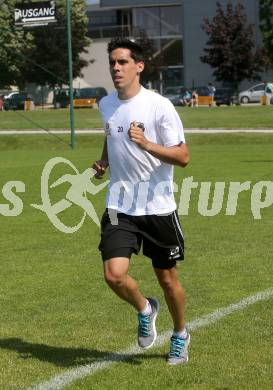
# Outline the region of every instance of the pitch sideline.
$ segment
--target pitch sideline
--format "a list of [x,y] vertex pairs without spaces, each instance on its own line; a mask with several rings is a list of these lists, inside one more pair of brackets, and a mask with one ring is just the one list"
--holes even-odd
[[[86,365],[73,369],[69,370],[46,381],[36,385],[31,386],[26,390],[59,390],[76,381],[91,375],[100,370],[106,369],[113,364],[125,360],[129,356],[143,354],[145,351],[134,345],[127,349],[105,357],[94,363]],[[212,324],[236,311],[242,310],[258,302],[267,300],[273,297],[273,287],[243,299],[240,301],[223,308],[220,308],[210,314],[201,317],[188,323],[189,330],[194,330]],[[171,330],[158,336],[155,347],[161,346],[167,342],[171,334]]]

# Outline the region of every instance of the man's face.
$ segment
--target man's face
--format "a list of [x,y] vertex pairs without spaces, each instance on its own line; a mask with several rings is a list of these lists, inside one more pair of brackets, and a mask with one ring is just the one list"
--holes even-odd
[[135,62],[131,55],[131,50],[124,48],[117,48],[110,53],[109,58],[110,71],[114,84],[115,88],[118,90],[125,90],[135,85],[139,85],[139,76],[141,72],[144,68],[144,62]]

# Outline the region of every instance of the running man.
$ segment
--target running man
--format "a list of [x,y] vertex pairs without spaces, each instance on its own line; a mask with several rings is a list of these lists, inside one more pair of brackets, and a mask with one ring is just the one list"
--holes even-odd
[[101,224],[101,241],[99,247],[103,261],[105,280],[112,290],[121,298],[133,306],[138,314],[138,345],[145,349],[150,348],[155,342],[157,335],[155,323],[159,310],[159,301],[155,298],[147,298],[142,295],[135,280],[128,274],[130,259],[133,253],[137,254],[142,246],[144,255],[151,259],[153,268],[159,283],[162,288],[173,323],[174,330],[171,339],[170,351],[166,359],[169,365],[188,362],[188,350],[190,335],[185,325],[185,294],[177,276],[176,261],[184,259],[184,246],[183,235],[176,210],[176,206],[173,193],[173,164],[184,168],[189,162],[188,148],[185,142],[182,124],[178,115],[170,101],[158,94],[142,87],[140,83],[141,73],[144,69],[143,49],[136,43],[127,39],[115,38],[108,45],[110,71],[116,91],[101,100],[99,106],[104,124],[106,137],[100,160],[96,161],[92,167],[97,171],[96,177],[101,178],[109,165],[110,171],[110,179],[105,211]]

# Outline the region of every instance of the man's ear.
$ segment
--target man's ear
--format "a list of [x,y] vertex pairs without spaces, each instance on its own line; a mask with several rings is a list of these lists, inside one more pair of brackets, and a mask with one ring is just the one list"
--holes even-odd
[[145,62],[141,61],[137,63],[137,67],[138,69],[137,73],[140,74],[141,74],[141,73],[144,69],[144,63]]

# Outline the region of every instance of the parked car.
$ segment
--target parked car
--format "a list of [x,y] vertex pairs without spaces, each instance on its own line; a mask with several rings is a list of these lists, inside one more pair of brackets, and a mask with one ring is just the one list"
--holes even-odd
[[246,90],[239,93],[239,101],[242,103],[259,103],[262,96],[266,95],[270,96],[272,94],[265,92],[266,84],[264,83],[259,83],[261,84],[257,84]]
[[238,94],[235,89],[231,88],[217,88],[214,95],[214,101],[217,106],[223,105],[231,105],[235,104],[238,105],[239,103],[239,99]]
[[93,88],[81,88],[79,91],[79,98],[86,99],[91,98],[96,99],[96,102],[99,103],[99,102],[103,97],[107,95],[107,92],[105,88],[101,87],[95,87]]
[[[95,87],[91,88],[84,88],[74,89],[73,94],[74,107],[92,107],[95,103],[99,103],[102,97],[106,96],[107,92],[105,88],[101,87]],[[69,92],[68,87],[63,89],[59,89],[55,91],[55,95],[53,99],[53,104],[55,108],[64,108],[68,107],[70,103]]]
[[197,92],[198,96],[209,96],[209,90],[207,86],[196,86],[198,87],[194,87],[193,90],[195,90]]
[[15,95],[19,93],[19,91],[11,91],[13,92],[9,92],[6,94],[4,96],[5,99],[10,98],[14,95]]
[[58,89],[54,91],[53,104],[55,109],[56,108],[66,108],[69,104],[70,99],[69,98],[69,89],[67,88],[63,89]]
[[181,90],[185,88],[184,87],[183,85],[178,85],[180,86],[169,86],[164,89],[163,95],[168,94],[175,94],[180,93]]
[[163,96],[168,98],[173,104],[177,106],[181,106],[186,105],[182,102],[186,100],[184,98],[187,91],[191,93],[193,92],[191,91],[195,91],[199,97],[205,96],[209,96],[209,91],[207,86],[200,86],[190,89],[180,86],[176,87],[170,87],[166,88],[163,94]]
[[183,86],[175,86],[173,87],[168,87],[164,90],[163,95],[163,96],[167,98],[176,106],[182,106],[182,102],[184,94],[185,94],[186,90]]
[[25,101],[33,101],[33,98],[29,93],[22,91],[18,92],[14,92],[8,95],[4,99],[4,110],[24,110],[25,106]]

